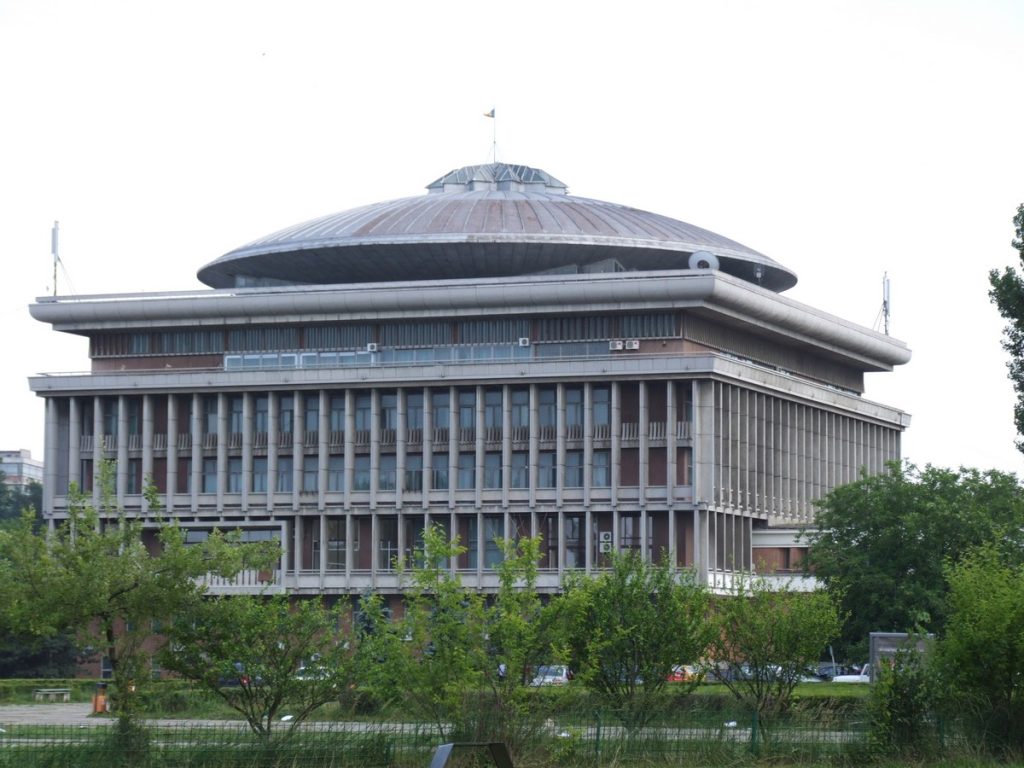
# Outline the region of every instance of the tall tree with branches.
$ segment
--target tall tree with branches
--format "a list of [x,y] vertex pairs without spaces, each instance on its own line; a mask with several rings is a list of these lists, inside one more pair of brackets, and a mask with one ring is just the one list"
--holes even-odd
[[[1003,347],[1009,353],[1010,359],[1007,364],[1010,378],[1017,394],[1017,401],[1014,408],[1014,417],[1018,438],[1015,443],[1018,450],[1024,453],[1024,278],[1015,267],[1010,266],[1000,270],[991,270],[989,276],[990,286],[989,297],[1007,323],[1004,330]],[[1014,218],[1015,236],[1011,243],[1012,247],[1018,251],[1022,266],[1024,266],[1024,204],[1020,204]]]
[[[186,545],[184,531],[172,522],[147,531],[142,522],[117,506],[113,492],[114,462],[101,463],[97,479],[101,493],[98,506],[75,487],[70,490],[68,516],[52,532],[38,531],[32,513],[27,511],[16,526],[0,533],[0,623],[41,639],[75,631],[84,643],[102,650],[109,663],[112,677],[111,702],[121,718],[132,719],[137,690],[150,678],[150,661],[161,640],[157,628],[200,600],[206,592],[204,578],[208,573],[231,577],[244,567],[264,567],[279,555],[279,544],[243,545],[232,535],[216,532],[200,545]],[[159,498],[150,484],[146,491],[151,510],[159,510]]]

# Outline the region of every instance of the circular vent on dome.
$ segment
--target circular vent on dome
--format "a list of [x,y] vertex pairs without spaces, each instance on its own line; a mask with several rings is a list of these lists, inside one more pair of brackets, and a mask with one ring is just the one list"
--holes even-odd
[[688,262],[689,269],[702,269],[719,270],[720,266],[718,258],[710,252],[701,250],[693,252],[690,256]]

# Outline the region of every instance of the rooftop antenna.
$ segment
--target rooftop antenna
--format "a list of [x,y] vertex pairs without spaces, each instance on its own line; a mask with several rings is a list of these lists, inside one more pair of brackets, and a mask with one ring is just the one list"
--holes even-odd
[[888,337],[890,330],[889,325],[891,304],[890,303],[890,284],[886,272],[883,275],[883,305],[884,327],[884,332]]
[[887,273],[883,273],[883,277],[882,286],[883,292],[882,311],[884,332],[888,337],[890,330],[889,324],[891,304],[890,303],[890,285]]
[[53,296],[57,297],[57,275],[58,265],[60,260],[59,255],[58,243],[59,235],[59,222],[55,220],[51,233],[51,251],[53,262]]
[[496,131],[496,110],[493,106],[490,111],[484,113],[484,116],[492,120],[492,150],[491,154],[492,158],[491,162],[498,163],[497,156]]

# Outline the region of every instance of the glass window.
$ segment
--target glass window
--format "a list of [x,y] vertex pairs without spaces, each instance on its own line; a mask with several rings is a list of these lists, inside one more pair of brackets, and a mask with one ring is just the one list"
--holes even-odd
[[202,476],[202,493],[215,493],[217,489],[217,458],[204,458],[202,466],[203,473]]
[[458,489],[475,489],[475,454],[467,452],[458,454]]
[[593,452],[592,459],[593,463],[592,476],[592,486],[596,488],[605,488],[610,487],[610,453],[605,450],[598,450]]
[[331,570],[343,570],[345,566],[345,519],[332,517],[327,519],[327,556],[326,569]]
[[484,393],[484,426],[487,428],[501,428],[503,424],[502,401],[502,390],[489,390]]
[[434,453],[432,459],[432,488],[436,490],[449,490],[449,454],[445,453]]
[[557,484],[556,459],[556,453],[553,451],[541,451],[538,455],[538,488],[555,488]]
[[344,490],[344,456],[340,455],[330,455],[328,458],[328,491],[340,492]]
[[318,457],[314,455],[303,457],[302,482],[302,490],[305,492],[314,492],[318,490]]
[[433,427],[446,429],[450,427],[450,400],[448,391],[436,391],[431,394],[433,417]]
[[292,433],[294,428],[294,397],[290,395],[280,396],[279,405],[279,432],[284,433]]
[[565,523],[566,553],[566,568],[585,568],[585,544],[583,532],[585,528],[585,517],[566,515],[564,519]]
[[555,388],[545,388],[538,391],[538,419],[540,427],[555,427],[557,422],[557,394]]
[[141,471],[141,459],[129,459],[128,466],[126,489],[126,493],[131,494],[138,494],[142,492]]
[[329,403],[330,411],[330,429],[334,432],[344,432],[345,428],[345,396],[341,394],[330,395]]
[[214,395],[203,397],[202,405],[203,421],[203,434],[217,434],[218,404],[218,397]]
[[394,491],[396,488],[396,460],[397,458],[395,454],[383,454],[380,456],[379,477],[378,488],[383,491]]
[[410,392],[406,394],[406,423],[407,429],[423,429],[423,395],[421,391],[417,392]]
[[569,488],[579,488],[583,487],[583,451],[567,451],[565,457],[565,464],[564,487]]
[[606,387],[595,387],[592,391],[593,422],[595,426],[601,426],[610,425],[611,420],[610,407],[610,389]]
[[529,427],[529,391],[524,389],[511,391],[511,418],[513,427]]
[[126,399],[127,413],[127,422],[128,434],[135,435],[141,434],[141,417],[142,403],[140,398],[131,397]]
[[423,480],[422,477],[422,455],[418,453],[412,453],[405,456],[405,465],[404,490],[412,492],[418,492],[422,491]]
[[353,491],[368,491],[370,488],[370,459],[369,455],[363,454],[355,455],[354,464]]
[[484,516],[484,568],[493,568],[502,562],[503,558],[499,542],[504,536],[503,525],[503,518],[498,516]]
[[483,487],[489,489],[500,489],[502,486],[502,454],[499,452],[487,452],[484,457],[484,483]]
[[309,393],[303,398],[304,412],[304,432],[319,432],[319,396],[315,393]]
[[268,432],[269,420],[269,397],[265,396],[257,396],[254,400],[254,431],[257,433],[264,433]]
[[228,420],[229,418],[228,430],[230,433],[239,434],[243,432],[243,424],[244,398],[240,395],[233,395],[228,398]]
[[380,428],[384,430],[396,430],[398,425],[397,393],[382,393],[380,396]]
[[232,493],[240,493],[242,489],[242,461],[241,457],[231,457],[228,459],[227,476],[227,492]]
[[639,516],[623,514],[620,519],[620,547],[622,550],[639,549],[642,542],[641,537],[640,519]]
[[379,554],[378,567],[384,570],[392,570],[399,555],[397,538],[398,526],[396,517],[380,517],[378,523],[379,538],[378,549]]
[[511,461],[511,473],[510,484],[512,488],[519,488],[521,489],[529,487],[529,466],[528,464],[529,456],[528,452],[522,451],[512,452]]
[[102,404],[103,418],[103,435],[117,435],[118,427],[119,402],[117,398],[103,398]]
[[370,394],[361,392],[355,396],[355,429],[361,431],[369,431],[371,428],[371,417],[372,407]]
[[267,490],[267,473],[268,461],[266,457],[253,457],[252,484],[252,491],[256,493],[265,493]]
[[566,387],[565,392],[566,424],[568,427],[583,426],[583,389],[580,387]]
[[291,492],[293,489],[293,471],[294,465],[292,456],[282,456],[278,458],[277,467],[277,475],[276,492]]
[[458,392],[458,407],[459,425],[460,429],[474,429],[476,424],[475,405],[475,390],[463,390]]

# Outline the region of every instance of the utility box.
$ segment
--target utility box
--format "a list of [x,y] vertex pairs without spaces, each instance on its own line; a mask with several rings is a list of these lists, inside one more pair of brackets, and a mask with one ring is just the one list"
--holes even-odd
[[926,652],[928,645],[935,636],[930,634],[923,636],[919,635],[913,636],[904,632],[871,632],[869,636],[869,656],[871,683],[876,681],[878,672],[882,664],[888,664],[900,649],[912,649],[922,653]]

